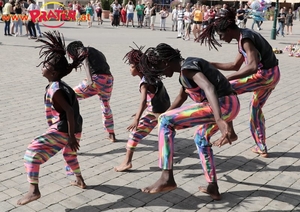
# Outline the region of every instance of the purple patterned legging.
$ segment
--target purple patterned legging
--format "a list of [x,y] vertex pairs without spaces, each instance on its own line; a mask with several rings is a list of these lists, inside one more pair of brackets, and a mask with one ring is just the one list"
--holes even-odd
[[[194,139],[198,150],[204,173],[208,182],[217,182],[213,153],[210,142],[209,141],[212,135],[216,133],[218,129],[217,125],[216,125],[212,109],[208,102],[204,102],[202,103],[197,103],[172,110],[162,114],[159,118],[159,134],[158,132],[159,140],[159,164],[161,169],[168,170],[173,169],[174,142],[174,138],[177,130],[201,125],[197,131],[196,131]],[[222,118],[226,121],[231,121],[236,117],[240,109],[239,101],[236,95],[232,95],[219,98],[219,105],[221,110]]]
[[262,152],[267,152],[266,140],[265,125],[265,120],[264,115],[262,111],[262,108],[266,102],[271,93],[274,89],[278,83],[280,79],[280,72],[278,66],[276,66],[270,69],[266,69],[258,70],[255,74],[239,79],[230,81],[233,88],[238,94],[242,94],[248,92],[253,92],[252,100],[251,100],[249,108],[250,108],[250,130],[256,144]]
[[112,75],[105,75],[101,74],[97,75],[96,74],[92,75],[92,81],[93,81],[92,85],[87,85],[87,80],[83,80],[79,85],[74,88],[74,90],[76,94],[78,99],[83,99],[96,95],[98,95],[99,99],[101,103],[102,115],[102,119],[104,127],[105,130],[109,133],[114,133],[114,126],[113,115],[109,104],[111,95],[113,88],[113,83],[114,79]]

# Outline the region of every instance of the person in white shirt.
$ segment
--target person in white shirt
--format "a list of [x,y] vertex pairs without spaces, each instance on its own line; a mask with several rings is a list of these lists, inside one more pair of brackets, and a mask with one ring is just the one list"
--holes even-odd
[[147,25],[150,29],[150,23],[151,11],[150,4],[148,1],[147,6],[144,11],[144,26],[147,27]]
[[[28,25],[28,29],[30,34],[31,35],[27,37],[30,39],[37,39],[37,35],[34,21],[35,21],[37,20],[32,20],[31,16],[30,18],[29,16]],[[34,10],[36,9],[36,5],[34,0],[27,0],[27,2],[29,5],[27,9],[28,14],[30,12],[28,11]]]
[[132,1],[129,1],[125,8],[126,9],[127,15],[126,25],[128,28],[128,23],[131,22],[133,27],[134,27],[134,19],[133,21],[134,15],[134,10],[135,6]]
[[177,31],[177,26],[178,28],[177,23],[177,14],[178,8],[177,10],[178,6],[176,5],[174,9],[172,11],[172,31],[174,31],[174,27],[175,27],[175,31]]
[[191,16],[192,12],[191,12],[189,4],[188,4],[185,9],[184,15],[185,33],[184,40],[190,40],[191,23]]
[[178,33],[177,38],[179,38],[184,37],[183,25],[184,11],[181,4],[178,5],[177,18]]

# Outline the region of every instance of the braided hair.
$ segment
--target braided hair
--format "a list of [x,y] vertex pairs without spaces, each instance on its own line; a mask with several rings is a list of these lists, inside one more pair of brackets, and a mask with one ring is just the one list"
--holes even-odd
[[211,49],[213,48],[217,50],[217,46],[221,47],[221,44],[216,40],[215,36],[215,32],[224,32],[228,29],[237,29],[238,27],[235,22],[236,13],[234,9],[229,8],[228,10],[223,17],[220,17],[206,27],[202,33],[198,36],[197,41],[200,41],[201,46],[203,43],[208,44],[210,50]]
[[39,58],[45,57],[44,58],[44,59],[37,67],[41,65],[45,66],[45,64],[48,64],[53,67],[54,70],[60,73],[59,75],[61,79],[62,78],[70,73],[73,69],[78,67],[82,62],[85,59],[86,55],[82,54],[77,58],[78,59],[72,62],[74,63],[69,64],[65,56],[66,55],[66,51],[64,38],[62,34],[58,31],[48,31],[50,32],[45,32],[43,33],[44,37],[48,39],[49,41],[42,39],[38,39],[37,42],[41,42],[44,44],[35,48],[41,48],[39,54]]
[[131,51],[130,51],[124,56],[123,60],[125,60],[125,63],[132,64],[133,64],[138,72],[141,72],[140,69],[139,63],[141,58],[143,54],[143,52],[142,51],[145,46],[141,46],[139,47],[134,43],[136,45],[137,49],[134,49],[134,48],[130,46],[131,47]]
[[[164,43],[161,43],[154,48],[152,47],[148,48],[145,53],[141,57],[139,65],[141,66],[140,69],[145,77],[148,83],[153,84],[155,84],[157,81],[162,79],[162,76],[165,69],[170,67],[166,65],[166,62],[170,62],[177,59],[182,61],[182,58],[179,50],[173,48],[169,45]],[[161,67],[164,66],[163,68]]]

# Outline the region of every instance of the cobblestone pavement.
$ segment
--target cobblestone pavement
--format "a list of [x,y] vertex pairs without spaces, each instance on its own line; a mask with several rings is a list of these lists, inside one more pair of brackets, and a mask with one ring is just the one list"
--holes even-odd
[[[44,89],[47,84],[46,79],[42,77],[40,68],[35,67],[39,63],[37,43],[24,37],[9,37],[1,35],[0,42],[1,79],[0,118],[0,211],[25,212],[37,211],[42,212],[64,212],[74,211],[78,212],[117,211],[170,211],[235,211],[239,212],[250,211],[300,211],[300,171],[299,121],[300,117],[299,106],[300,58],[289,57],[286,53],[278,55],[282,75],[281,80],[264,107],[267,129],[267,142],[270,154],[270,158],[262,158],[249,151],[254,144],[250,134],[248,120],[248,106],[251,94],[240,95],[241,110],[234,123],[239,138],[238,142],[214,150],[220,189],[223,200],[214,202],[206,195],[198,191],[198,186],[206,184],[193,140],[194,128],[178,131],[176,136],[174,173],[178,188],[170,192],[152,195],[142,193],[139,189],[151,184],[157,180],[161,173],[158,167],[157,141],[156,130],[139,144],[134,155],[132,172],[116,173],[112,168],[122,162],[125,155],[125,145],[129,135],[125,128],[131,123],[131,116],[138,108],[139,96],[138,87],[139,79],[131,76],[129,72],[129,66],[122,61],[123,55],[134,45],[133,41],[139,45],[154,46],[161,42],[165,42],[181,50],[183,57],[196,56],[212,61],[232,61],[237,53],[237,43],[225,44],[218,51],[212,50],[193,42],[176,39],[177,32],[165,31],[121,27],[113,29],[107,20],[101,26],[96,25],[88,29],[85,22],[81,27],[67,22],[60,30],[65,36],[66,43],[77,39],[82,40],[85,45],[96,47],[106,55],[115,79],[115,84],[111,102],[118,142],[112,143],[107,140],[102,125],[99,100],[95,97],[80,101],[81,111],[84,121],[83,136],[79,153],[79,160],[88,189],[83,190],[69,185],[72,178],[65,176],[63,159],[60,153],[41,166],[40,179],[40,188],[42,195],[41,199],[24,206],[17,206],[16,201],[26,193],[28,188],[23,161],[23,156],[27,146],[33,138],[45,132],[47,125],[45,120],[43,100]],[[271,40],[272,47],[283,48],[288,44],[300,41],[300,29],[298,19],[294,26],[294,34]],[[180,87],[177,76],[164,81],[172,99],[177,95]],[[64,79],[71,86],[77,85],[85,76],[84,71],[74,72]],[[261,33],[270,40],[272,21],[263,24]],[[42,27],[43,32],[49,29]],[[0,23],[0,27],[4,27],[4,23]]]

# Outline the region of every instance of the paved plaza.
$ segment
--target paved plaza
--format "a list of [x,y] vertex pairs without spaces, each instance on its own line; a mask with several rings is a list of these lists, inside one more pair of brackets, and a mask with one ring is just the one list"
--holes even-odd
[[[43,97],[47,80],[42,77],[38,56],[39,49],[34,48],[40,44],[25,37],[11,37],[0,35],[0,62],[1,66],[0,107],[0,212],[8,211],[15,212],[63,212],[134,211],[140,212],[153,211],[159,212],[188,211],[225,211],[246,212],[255,211],[274,212],[300,211],[300,123],[299,100],[300,58],[289,57],[287,53],[277,55],[281,72],[281,80],[264,107],[267,130],[267,141],[270,158],[263,158],[251,152],[254,142],[250,134],[248,121],[249,117],[248,106],[252,94],[240,95],[241,111],[233,123],[240,139],[231,145],[227,145],[220,148],[214,147],[215,160],[217,165],[217,173],[219,186],[222,197],[222,201],[212,201],[209,196],[198,191],[198,186],[206,184],[193,139],[194,128],[177,131],[175,143],[175,156],[174,173],[178,188],[170,192],[150,195],[142,193],[140,189],[153,183],[159,178],[161,171],[158,167],[158,155],[157,128],[137,146],[133,159],[133,167],[131,171],[122,173],[114,172],[113,167],[121,163],[125,155],[125,147],[128,137],[127,127],[132,121],[132,116],[137,110],[140,98],[138,88],[139,79],[130,75],[129,66],[121,60],[134,44],[143,45],[147,48],[165,42],[181,50],[183,57],[192,56],[202,57],[207,60],[225,62],[234,60],[237,53],[237,46],[235,41],[230,44],[223,44],[219,51],[211,50],[194,42],[176,39],[177,33],[170,30],[166,31],[120,27],[112,28],[107,19],[101,26],[96,25],[88,29],[85,22],[82,27],[69,22],[59,29],[65,36],[66,43],[79,39],[87,46],[92,46],[100,50],[106,55],[115,79],[111,105],[113,111],[118,142],[112,143],[107,139],[102,124],[100,103],[96,97],[80,101],[81,113],[84,120],[83,136],[78,156],[83,176],[88,187],[84,190],[70,185],[70,181],[75,179],[65,176],[63,156],[59,153],[41,166],[40,177],[40,189],[42,197],[38,200],[23,206],[16,206],[17,200],[25,194],[29,186],[26,179],[23,157],[27,146],[33,138],[44,133],[47,128],[44,111]],[[272,22],[267,21],[263,24],[261,33],[269,40],[273,47],[283,49],[286,45],[300,41],[300,22],[296,20],[294,26],[294,34],[270,40]],[[172,101],[180,90],[177,73],[173,77],[164,80]],[[85,71],[74,71],[64,79],[72,87],[78,84],[85,76]],[[4,24],[0,22],[0,28],[3,29]],[[171,22],[168,18],[167,23],[170,27]],[[42,26],[43,31],[50,30]],[[213,139],[218,138],[218,133]],[[187,104],[192,102],[188,99]],[[252,24],[250,19],[248,25]]]

